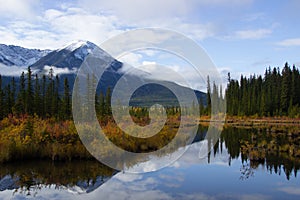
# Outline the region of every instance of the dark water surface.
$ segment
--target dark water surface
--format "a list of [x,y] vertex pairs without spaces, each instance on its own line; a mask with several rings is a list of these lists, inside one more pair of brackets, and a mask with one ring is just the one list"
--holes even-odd
[[[5,164],[0,166],[0,199],[100,199],[111,200],[134,199],[185,199],[189,200],[206,199],[300,199],[300,180],[298,175],[300,167],[300,138],[296,135],[268,130],[226,128],[218,141],[201,140],[205,135],[205,131],[199,133],[198,138],[189,148],[187,152],[178,160],[170,166],[156,172],[141,174],[132,174],[115,171],[95,161],[78,161],[54,163],[50,161],[35,161]],[[199,159],[199,151],[201,144],[212,150],[205,158]],[[139,167],[155,168],[156,164],[155,160]],[[159,160],[168,159],[170,155],[166,155]]]

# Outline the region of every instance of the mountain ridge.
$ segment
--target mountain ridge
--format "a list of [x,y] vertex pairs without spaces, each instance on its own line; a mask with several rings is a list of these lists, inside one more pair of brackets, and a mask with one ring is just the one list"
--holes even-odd
[[[122,70],[123,63],[117,60],[96,45],[88,41],[79,40],[71,43],[59,49],[46,52],[41,51],[43,50],[36,50],[31,54],[37,53],[37,56],[30,55],[36,58],[41,54],[38,53],[42,52],[46,54],[41,57],[35,62],[33,64],[29,65],[34,73],[41,74],[49,74],[50,69],[52,68],[55,74],[59,74],[63,78],[68,78],[72,87],[78,70],[88,55],[93,52],[93,53],[97,52],[97,61],[95,70],[99,67],[103,67],[104,71],[97,87],[97,92],[101,91],[105,94],[107,87],[113,89],[121,77],[127,73]],[[158,102],[162,102],[166,105],[171,102],[178,105],[176,98],[166,87],[158,87],[156,84],[148,85],[140,87],[136,93],[132,96],[133,100],[131,102],[135,105],[144,105],[146,99],[159,99]],[[198,99],[202,99],[202,102],[205,102],[205,93],[186,87],[181,86],[174,82],[161,80],[162,85],[166,84],[179,90],[184,94],[190,90],[194,91]],[[130,85],[133,83],[140,83],[141,86],[146,83],[149,78],[143,76],[143,70],[135,70],[136,74],[132,74],[128,75],[126,84]],[[61,85],[61,92],[63,89],[63,85]],[[148,101],[147,104],[152,103]]]
[[34,63],[38,60],[52,51],[53,50],[45,49],[47,50],[33,49],[25,48],[20,46],[12,45],[0,44],[0,63],[6,66],[17,66],[21,67],[28,66]]

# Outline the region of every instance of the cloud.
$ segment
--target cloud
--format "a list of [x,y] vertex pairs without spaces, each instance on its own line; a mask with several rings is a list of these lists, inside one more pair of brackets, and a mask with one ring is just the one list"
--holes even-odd
[[211,21],[201,22],[202,18],[200,17],[195,18],[195,15],[198,15],[202,9],[205,10],[207,6],[216,6],[243,5],[253,2],[250,0],[241,1],[235,0],[201,0],[203,1],[196,0],[192,0],[187,3],[185,0],[181,0],[175,1],[171,0],[159,1],[161,0],[144,1],[125,0],[121,2],[117,0],[107,1],[101,1],[84,0],[78,5],[94,13],[108,13],[117,17],[120,23],[126,29],[142,27],[157,27],[171,29],[182,33],[196,40],[202,40],[216,35],[221,30]]
[[[175,1],[167,0],[162,2],[157,0],[144,2],[130,0],[118,1],[114,0],[110,1],[92,1],[88,0],[70,3],[67,7],[64,2],[54,7],[50,5],[36,8],[40,4],[38,0],[13,0],[2,4],[0,9],[1,13],[5,13],[20,17],[16,18],[10,16],[9,20],[5,20],[5,25],[0,26],[0,43],[12,44],[30,48],[55,49],[71,41],[81,39],[91,41],[98,45],[110,37],[127,30],[142,27],[160,27],[175,30],[184,34],[196,40],[201,40],[215,36],[218,31],[217,26],[209,22],[202,23],[193,21],[191,17],[196,11],[195,8],[211,5],[226,5],[230,2],[236,5],[242,5],[252,1],[241,1],[219,0],[215,0],[211,2],[207,0],[199,1],[193,0],[187,4],[184,0]],[[28,20],[28,14],[33,16],[34,20]]]
[[36,14],[35,9],[39,2],[39,0],[8,0],[10,1],[4,0],[0,0],[0,17],[5,17],[16,18],[20,19],[21,18],[33,18],[35,15]]
[[162,27],[172,29],[187,35],[189,37],[196,40],[203,40],[207,38],[215,36],[217,34],[218,30],[217,26],[212,23],[202,23],[204,24],[198,23],[193,23],[185,22],[185,21],[181,19],[176,18],[172,20],[170,20],[165,24],[161,24]]
[[[118,60],[126,64],[132,65],[128,67],[134,66],[132,67],[137,67],[141,65],[141,60],[143,56],[142,55],[138,53],[134,53],[130,52],[131,53],[128,53],[119,58]],[[124,69],[125,71],[128,69]]]
[[56,49],[69,42],[80,39],[92,41],[98,45],[110,37],[123,31],[118,26],[118,19],[112,15],[103,15],[91,14],[80,8],[70,7],[64,10],[51,9],[45,10],[41,16],[37,17],[36,21],[32,22],[25,20],[11,20],[6,26],[0,26],[0,43],[11,44],[17,45],[29,48],[35,48],[44,49],[48,48],[52,49]]
[[235,33],[235,37],[239,39],[261,39],[266,37],[270,35],[273,31],[270,29],[258,29],[252,30],[248,29],[250,30],[244,30],[236,31]]
[[289,38],[291,39],[286,39],[281,41],[277,43],[276,44],[280,46],[286,47],[295,46],[300,46],[300,38]]
[[66,67],[67,68],[58,68],[54,66],[51,66],[45,65],[43,71],[44,69],[44,74],[49,74],[51,68],[53,71],[53,75],[64,74],[76,73],[78,71],[76,70],[78,69],[74,68],[71,70]]
[[3,76],[20,76],[20,75],[24,70],[24,72],[28,70],[27,69],[26,67],[12,66],[8,66],[1,64],[0,65],[0,74]]
[[122,182],[128,182],[126,183],[139,181],[143,178],[142,175],[138,174],[134,174],[126,173],[126,175],[120,173],[116,175],[115,174],[114,178],[117,179]]
[[284,187],[278,188],[278,190],[286,193],[292,195],[300,195],[300,189],[299,187],[295,187],[292,186],[288,187]]
[[171,19],[177,16],[180,18],[185,18],[189,15],[193,13],[197,9],[204,9],[208,6],[239,6],[252,4],[253,0],[191,0],[187,2],[186,0],[163,0],[165,1],[157,0],[147,1],[125,0],[120,1],[118,0],[112,0],[108,1],[102,0],[97,1],[89,0],[84,0],[80,1],[79,5],[87,9],[91,10],[95,12],[100,12],[106,10],[119,16],[121,20],[129,21],[133,23],[140,23],[146,21],[149,19],[153,20],[160,19]]

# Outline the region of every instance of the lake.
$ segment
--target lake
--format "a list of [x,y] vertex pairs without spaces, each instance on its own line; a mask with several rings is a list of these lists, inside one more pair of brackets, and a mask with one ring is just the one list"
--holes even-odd
[[[224,128],[221,136],[215,145],[211,145],[211,141],[203,140],[206,133],[204,128],[198,133],[197,137],[182,157],[171,165],[159,171],[141,174],[133,174],[116,171],[96,161],[76,161],[66,162],[32,161],[4,164],[0,165],[0,199],[83,199],[87,200],[92,199],[120,200],[125,199],[185,199],[189,200],[206,199],[300,199],[300,180],[298,174],[300,167],[300,139],[298,135],[272,129],[234,128]],[[205,158],[199,158],[199,149],[202,144],[213,150]],[[151,163],[147,163],[146,167],[150,167],[156,164],[155,158]],[[158,160],[167,159],[172,155],[168,154]]]

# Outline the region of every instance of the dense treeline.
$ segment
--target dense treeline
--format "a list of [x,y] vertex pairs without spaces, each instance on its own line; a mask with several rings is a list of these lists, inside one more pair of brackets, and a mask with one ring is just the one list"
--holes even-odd
[[[48,75],[37,76],[33,74],[29,67],[27,73],[22,73],[20,77],[12,77],[8,79],[0,76],[0,163],[17,160],[36,159],[68,160],[77,159],[91,159],[92,157],[88,152],[81,142],[72,119],[71,104],[71,94],[68,77],[63,79],[63,85],[61,82],[62,77],[55,76],[52,69]],[[105,92],[100,91],[98,95],[94,96],[93,92],[96,88],[95,77],[87,77],[86,83],[80,83],[83,89],[87,88],[85,93],[74,97],[78,101],[82,101],[84,97],[90,102],[95,102],[95,109],[102,129],[108,138],[128,150],[134,152],[150,151],[161,148],[173,138],[175,130],[179,127],[178,122],[178,116],[181,111],[174,107],[170,107],[167,111],[168,118],[167,125],[163,128],[158,136],[152,138],[146,142],[137,140],[133,137],[127,137],[120,141],[120,139],[123,135],[122,131],[117,127],[111,116],[111,89],[108,87]],[[149,124],[149,114],[147,108],[134,107],[129,110],[133,120],[137,123],[143,126]],[[82,115],[86,113],[89,114],[92,109],[89,104],[79,109]],[[103,145],[98,143],[97,137],[94,137],[92,144],[96,146]],[[80,89],[79,85],[75,83],[74,88],[75,91]],[[92,125],[87,124],[87,129],[94,130]]]
[[[287,62],[281,72],[279,68],[270,68],[266,69],[264,76],[258,75],[252,75],[248,78],[242,75],[239,81],[231,79],[230,74],[228,74],[228,83],[226,91],[227,113],[233,116],[281,116],[298,117],[300,110],[300,72],[294,65],[291,69]],[[9,83],[4,85],[0,74],[0,120],[10,115],[15,116],[27,115],[32,116],[36,115],[43,118],[48,118],[53,117],[59,120],[67,120],[72,118],[71,105],[71,92],[68,78],[66,77],[62,80],[59,76],[55,76],[52,68],[48,75],[42,75],[41,77],[36,74],[34,75],[29,67],[26,74],[23,72],[17,81],[12,77]],[[207,83],[207,106],[200,104],[200,111],[201,115],[211,114],[212,99],[215,106],[223,107],[225,103],[222,93],[222,88],[213,83],[212,87],[208,76]],[[98,116],[101,119],[106,116],[111,115],[110,98],[111,92],[109,87],[105,92],[105,94],[101,93],[95,97],[95,108]],[[137,117],[144,117],[148,115],[148,111],[146,108],[140,109],[135,108],[138,112],[131,111],[131,115]],[[88,91],[95,88],[93,76],[87,85]],[[173,107],[166,110],[169,112],[175,114],[181,110]],[[88,94],[88,98],[94,98]],[[60,88],[64,88],[62,92]]]
[[58,76],[54,76],[53,70],[51,69],[48,76],[44,75],[40,78],[36,73],[35,76],[29,66],[27,73],[23,72],[17,82],[13,76],[10,82],[4,86],[2,86],[2,79],[0,74],[0,120],[10,115],[17,116],[29,115],[31,116],[36,115],[43,118],[50,117],[54,117],[58,119],[65,120],[71,118],[71,102],[70,89],[69,82],[67,78],[64,79],[64,90],[63,94],[59,94],[59,85],[61,80]]
[[228,73],[228,83],[226,91],[227,109],[227,114],[235,116],[280,116],[299,117],[300,111],[300,74],[298,69],[294,66],[291,68],[287,62],[281,72],[279,68],[267,68],[263,77],[260,75],[252,75],[248,78],[241,75],[240,81],[231,79]]
[[[8,116],[15,116],[19,117],[24,115],[31,116],[37,116],[43,118],[54,118],[58,120],[68,120],[72,118],[71,105],[72,107],[71,96],[71,91],[68,77],[62,78],[57,75],[54,77],[54,71],[50,68],[49,74],[40,76],[33,74],[29,66],[27,72],[23,72],[19,78],[11,77],[8,83],[4,84],[0,73],[0,120],[1,120]],[[111,92],[109,87],[104,95],[102,91],[95,98],[96,111],[99,117],[105,116],[111,114],[110,101]],[[93,79],[89,79],[87,84],[89,93],[87,98],[93,98],[89,96]],[[77,97],[77,100],[81,98],[83,97]]]

